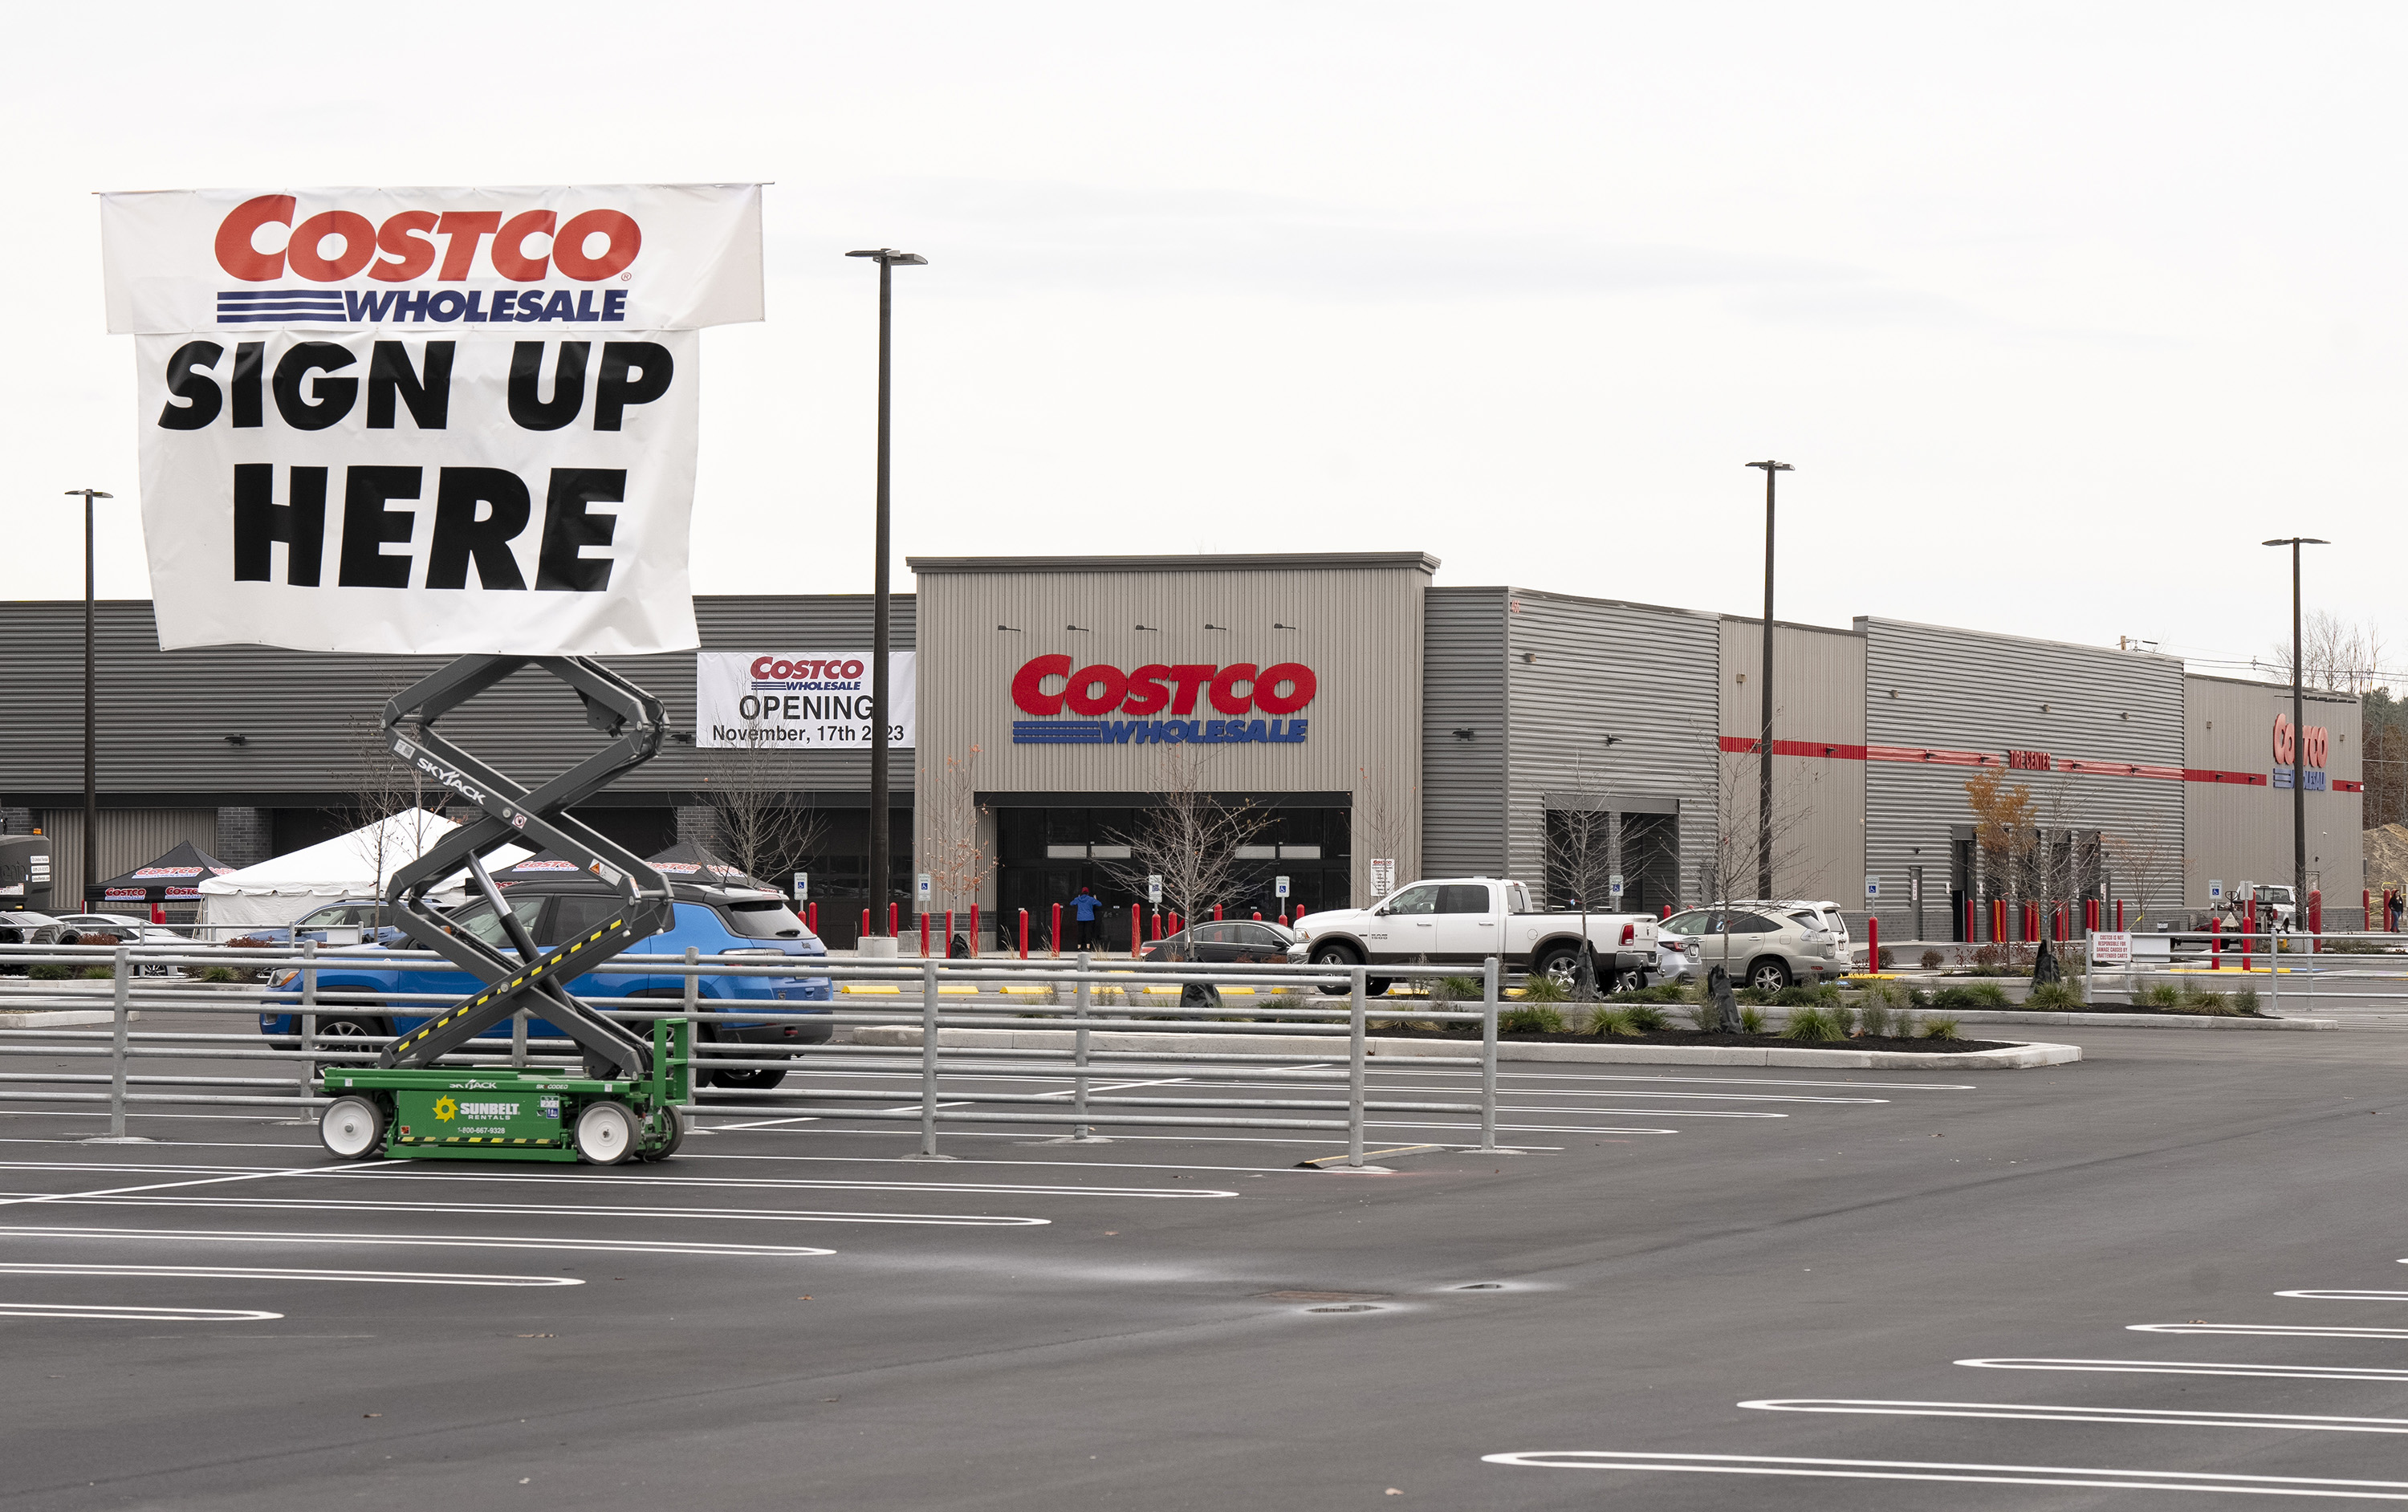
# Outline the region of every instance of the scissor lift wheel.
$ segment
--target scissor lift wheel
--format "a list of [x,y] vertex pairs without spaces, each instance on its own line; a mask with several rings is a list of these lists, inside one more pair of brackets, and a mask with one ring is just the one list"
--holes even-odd
[[626,1105],[613,1101],[598,1101],[586,1105],[578,1116],[574,1129],[574,1147],[578,1154],[589,1163],[607,1165],[620,1163],[638,1148],[642,1135],[640,1120]]
[[363,1159],[379,1152],[384,1145],[386,1121],[381,1109],[370,1099],[353,1094],[336,1099],[322,1113],[318,1126],[322,1142],[333,1154],[345,1159]]

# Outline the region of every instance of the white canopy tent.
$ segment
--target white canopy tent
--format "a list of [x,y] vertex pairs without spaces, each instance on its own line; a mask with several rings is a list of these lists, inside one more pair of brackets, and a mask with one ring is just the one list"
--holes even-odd
[[[283,925],[333,900],[380,896],[394,874],[459,828],[452,820],[432,812],[414,810],[394,815],[319,844],[204,881],[200,887],[200,923],[245,927]],[[513,864],[532,852],[511,845],[494,853],[487,862],[494,870]],[[452,902],[466,879],[462,872],[438,890],[438,903]]]

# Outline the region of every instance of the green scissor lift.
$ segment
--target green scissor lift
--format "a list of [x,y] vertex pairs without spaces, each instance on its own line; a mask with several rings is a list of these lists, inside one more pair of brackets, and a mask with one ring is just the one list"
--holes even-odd
[[[373,1067],[331,1067],[322,1079],[334,1099],[320,1120],[321,1141],[342,1157],[595,1162],[666,1159],[681,1142],[691,1085],[692,1021],[680,1017],[653,1020],[649,1039],[575,999],[564,985],[657,931],[671,917],[668,884],[652,867],[567,813],[567,807],[656,754],[666,727],[662,705],[624,679],[587,658],[472,656],[460,659],[389,701],[382,715],[394,754],[427,779],[451,790],[483,812],[394,876],[387,895],[410,938],[480,977],[485,986],[395,1040]],[[606,748],[532,790],[460,750],[434,730],[439,717],[515,673],[538,669],[565,682],[582,703],[589,725],[609,738]],[[547,951],[536,946],[492,880],[483,857],[511,843],[538,846],[583,866],[625,905],[605,924]],[[436,1063],[524,1008],[561,1028],[583,1056],[582,1076],[516,1066]],[[515,954],[450,927],[424,894],[464,868],[494,908]]]

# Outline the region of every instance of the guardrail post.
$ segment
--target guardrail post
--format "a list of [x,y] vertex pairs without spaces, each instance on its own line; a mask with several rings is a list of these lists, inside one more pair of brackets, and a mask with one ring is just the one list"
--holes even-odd
[[316,1015],[318,975],[315,961],[318,941],[307,938],[301,944],[302,966],[300,976],[302,990],[299,1010],[300,1045],[303,1054],[298,1095],[306,1101],[310,1095],[316,1079]]
[[946,1162],[953,1158],[938,1153],[936,1130],[939,1053],[939,998],[938,963],[934,959],[922,959],[923,1012],[923,1037],[920,1150],[911,1159]]
[[1071,1137],[1074,1141],[1095,1141],[1096,1137],[1087,1120],[1089,1034],[1086,1022],[1091,991],[1087,976],[1091,968],[1092,953],[1082,949],[1075,958],[1078,976],[1074,991],[1074,1042],[1073,1048],[1074,1118]]
[[2084,999],[2086,1003],[2095,1005],[2095,945],[2089,937],[2085,937],[2085,972]]
[[1493,955],[1484,961],[1483,1036],[1481,1108],[1482,1138],[1479,1153],[1511,1153],[1496,1143],[1498,1028],[1500,992],[1500,962]]
[[689,1077],[689,1098],[699,1104],[698,1091],[703,1077],[697,1053],[700,1042],[706,1037],[702,1026],[695,1019],[699,1011],[699,947],[688,946],[684,952],[685,971],[681,997],[681,1006],[689,1027],[688,1050],[690,1066],[695,1070]]
[[1349,1088],[1349,1136],[1348,1167],[1362,1168],[1364,1161],[1367,967],[1355,966],[1352,972],[1350,1012]]
[[113,954],[113,1018],[109,1140],[113,1142],[126,1140],[125,1111],[131,973],[129,949],[120,946]]

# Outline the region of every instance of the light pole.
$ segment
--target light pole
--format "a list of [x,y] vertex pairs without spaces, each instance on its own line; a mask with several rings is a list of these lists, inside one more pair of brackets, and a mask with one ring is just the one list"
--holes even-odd
[[2293,928],[2305,925],[2307,914],[2307,856],[2305,834],[2304,769],[2306,740],[2303,712],[2303,678],[2300,596],[2300,547],[2310,544],[2331,544],[2319,538],[2293,537],[2267,540],[2261,545],[2291,548],[2293,614],[2292,734],[2294,745],[2292,761],[2295,863]]
[[880,267],[877,447],[875,494],[874,597],[871,760],[869,807],[871,929],[874,935],[889,929],[891,848],[889,806],[890,496],[891,336],[891,270],[894,265],[925,265],[924,256],[888,249],[848,251],[847,256],[873,258]]
[[93,901],[92,895],[97,882],[96,762],[96,682],[94,561],[94,500],[114,498],[109,492],[87,488],[64,491],[65,496],[81,496],[85,502],[85,554],[84,823],[81,849],[82,890],[79,910],[89,910]]
[[1765,594],[1761,667],[1761,725],[1759,746],[1759,854],[1757,897],[1770,901],[1772,896],[1772,795],[1774,607],[1775,474],[1794,470],[1789,464],[1770,460],[1744,464],[1765,473]]

